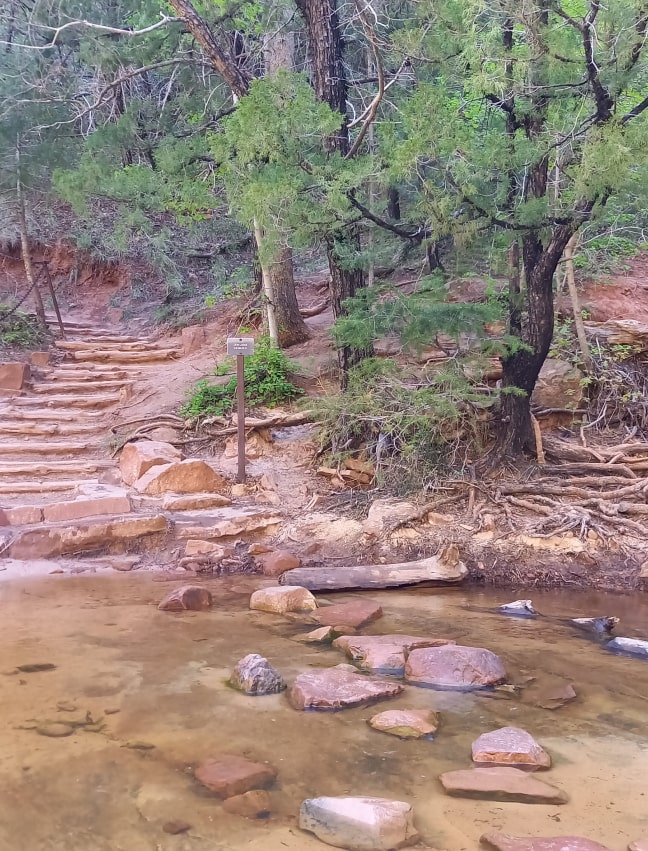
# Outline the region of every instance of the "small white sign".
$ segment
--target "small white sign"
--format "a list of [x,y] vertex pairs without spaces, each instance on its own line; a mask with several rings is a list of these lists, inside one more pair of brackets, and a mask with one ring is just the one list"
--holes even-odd
[[238,337],[231,338],[227,338],[227,354],[237,356],[248,356],[254,354],[254,338]]

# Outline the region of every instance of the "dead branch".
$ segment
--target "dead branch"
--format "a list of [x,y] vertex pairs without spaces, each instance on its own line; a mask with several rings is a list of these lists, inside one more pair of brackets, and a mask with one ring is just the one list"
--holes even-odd
[[330,303],[328,298],[319,302],[315,305],[309,308],[301,308],[300,313],[302,317],[307,318],[313,317],[322,313],[329,307]]
[[[295,426],[309,423],[313,421],[314,417],[314,412],[307,409],[306,411],[272,416],[264,419],[250,418],[245,418],[245,427],[246,431],[262,430],[272,428],[281,428]],[[212,431],[207,428],[207,433],[212,437],[217,437],[226,436],[237,432],[237,425],[233,425],[224,427],[216,431]],[[213,423],[227,421],[222,418],[213,417],[202,422],[201,429]]]

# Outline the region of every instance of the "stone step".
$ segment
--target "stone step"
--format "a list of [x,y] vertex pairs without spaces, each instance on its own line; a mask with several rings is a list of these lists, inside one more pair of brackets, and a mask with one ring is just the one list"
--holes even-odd
[[84,573],[97,573],[97,571],[113,570],[123,572],[133,570],[142,563],[142,555],[125,555],[116,554],[107,556],[83,557],[73,556],[54,559],[2,559],[2,576],[3,580],[29,578],[54,574],[65,574],[76,575]]
[[[11,441],[0,441],[0,455],[4,456],[11,455],[35,455],[39,457],[54,455],[77,455],[93,451],[93,447],[86,441],[82,442],[65,441],[60,442],[53,440],[43,443],[39,443],[30,439],[23,442]],[[3,462],[2,467],[5,466]]]
[[115,461],[103,459],[67,460],[36,460],[23,459],[14,461],[3,461],[0,465],[0,477],[21,476],[47,477],[73,474],[74,475],[92,475],[110,469],[116,469],[117,465]]
[[97,485],[85,485],[88,493],[69,499],[50,502],[46,504],[26,504],[0,508],[0,526],[5,525],[14,527],[63,521],[69,521],[116,514],[124,515],[131,511],[131,504],[127,492],[121,489]]
[[106,428],[99,423],[93,424],[69,422],[65,423],[42,421],[9,421],[2,419],[0,423],[0,435],[47,436],[68,436],[85,434],[104,435]]
[[87,380],[104,380],[133,379],[142,374],[142,367],[138,366],[130,367],[126,365],[117,368],[115,367],[97,366],[90,364],[86,366],[81,366],[75,363],[67,363],[63,362],[50,372],[42,373],[45,378],[52,381]]
[[82,481],[78,480],[54,479],[49,478],[45,480],[19,481],[20,482],[12,481],[7,482],[0,480],[0,495],[7,497],[13,496],[14,497],[24,496],[29,494],[34,495],[38,494],[47,495],[53,492],[74,492]]
[[166,360],[177,357],[182,353],[177,349],[168,348],[166,349],[159,348],[151,351],[119,351],[86,349],[69,353],[74,360],[80,362],[94,362],[123,364],[130,363],[143,363],[155,361]]
[[45,559],[80,552],[109,551],[112,547],[127,548],[131,546],[138,547],[142,537],[167,532],[169,523],[164,515],[154,515],[150,516],[127,514],[96,517],[69,522],[43,523],[36,525],[14,529],[7,527],[0,529],[0,550],[6,558],[19,559]]
[[139,351],[156,350],[164,347],[153,341],[144,341],[136,339],[130,340],[115,340],[111,341],[94,339],[91,341],[77,340],[79,341],[59,340],[55,341],[56,348],[68,352],[72,352],[88,350],[101,349],[108,351]]
[[90,394],[85,396],[63,395],[48,395],[18,397],[12,399],[11,405],[21,407],[44,406],[51,407],[60,405],[65,407],[84,408],[101,408],[117,404],[121,401],[120,393]]
[[183,539],[193,538],[210,540],[225,537],[237,536],[249,532],[260,531],[272,526],[280,524],[283,518],[281,512],[274,508],[255,506],[233,506],[223,508],[219,510],[187,511],[180,513],[170,512],[168,516],[173,521],[176,537]]
[[21,408],[17,410],[11,410],[7,407],[0,407],[3,417],[16,422],[69,422],[90,424],[103,422],[107,412],[101,411],[60,409],[49,408],[43,409]]
[[85,381],[69,381],[59,380],[53,383],[49,382],[37,383],[32,386],[31,390],[33,393],[42,394],[54,392],[57,393],[84,393],[90,390],[94,392],[101,391],[119,390],[123,387],[132,388],[135,379],[113,380],[98,380],[90,379]]

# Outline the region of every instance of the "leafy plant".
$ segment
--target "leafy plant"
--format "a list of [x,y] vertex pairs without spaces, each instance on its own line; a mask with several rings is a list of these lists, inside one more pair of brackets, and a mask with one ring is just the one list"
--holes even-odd
[[[283,352],[274,346],[269,338],[263,337],[256,341],[254,354],[245,358],[244,369],[246,402],[253,407],[264,405],[275,406],[298,397],[303,392],[288,379],[293,370],[291,362]],[[234,409],[238,382],[236,376],[232,376],[224,385],[215,385],[205,378],[197,384],[187,402],[180,410],[181,415],[191,418],[199,418],[207,416],[226,416]],[[220,367],[215,370],[215,374],[222,374]]]
[[9,306],[0,303],[0,348],[33,348],[39,345],[44,339],[44,335],[35,318],[19,311],[10,314]]

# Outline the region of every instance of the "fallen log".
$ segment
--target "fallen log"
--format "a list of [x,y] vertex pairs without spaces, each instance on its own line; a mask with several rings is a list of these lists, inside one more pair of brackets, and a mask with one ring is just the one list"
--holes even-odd
[[[289,427],[310,423],[314,420],[314,415],[313,411],[307,410],[306,411],[291,413],[284,413],[262,419],[249,417],[245,418],[245,430],[248,431]],[[211,436],[226,436],[237,432],[237,424],[216,430],[207,430],[203,426],[216,422],[219,418],[214,417],[202,424],[204,431]],[[236,422],[236,417],[234,416],[232,421]]]
[[467,568],[460,559],[456,546],[450,545],[436,555],[426,559],[406,563],[326,567],[298,568],[284,572],[279,579],[280,585],[298,585],[313,591],[348,590],[357,589],[383,589],[431,582],[448,583],[459,583],[467,574]]
[[329,307],[330,303],[328,298],[308,308],[301,308],[300,313],[302,317],[307,318],[313,317],[322,313]]

